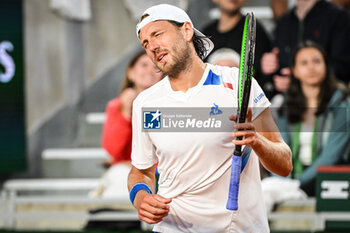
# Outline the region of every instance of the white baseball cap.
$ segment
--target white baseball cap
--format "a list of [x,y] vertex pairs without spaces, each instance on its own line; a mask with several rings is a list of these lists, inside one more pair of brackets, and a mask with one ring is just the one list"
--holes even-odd
[[214,47],[214,46],[213,42],[202,33],[194,27],[192,22],[190,18],[185,11],[180,8],[167,4],[161,4],[150,7],[146,10],[145,11],[142,15],[148,15],[148,16],[139,21],[139,22],[136,27],[136,33],[138,38],[139,38],[139,34],[141,29],[148,24],[155,21],[163,20],[167,20],[174,21],[180,23],[190,22],[194,31],[195,34],[201,38],[206,49],[206,51],[203,58],[207,57]]

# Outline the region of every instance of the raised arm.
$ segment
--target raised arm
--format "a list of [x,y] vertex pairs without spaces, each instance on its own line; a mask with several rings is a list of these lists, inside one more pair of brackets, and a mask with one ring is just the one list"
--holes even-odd
[[233,137],[244,136],[244,139],[240,141],[238,140],[233,140],[233,143],[237,145],[247,145],[251,147],[259,157],[260,161],[265,168],[271,172],[285,177],[289,175],[293,168],[292,161],[291,151],[288,145],[284,142],[276,125],[273,119],[271,112],[269,108],[266,108],[252,123],[252,114],[251,109],[249,109],[246,123],[235,124],[235,128],[244,130],[242,131],[237,131],[233,133]]
[[[150,190],[154,193],[155,178],[155,174],[156,164],[148,169],[140,170],[133,166],[132,167],[128,177],[128,186],[131,198],[134,198],[133,205],[138,210],[139,218],[143,221],[152,224],[162,221],[163,217],[167,216],[169,212],[169,205],[168,205],[171,201],[171,199],[168,199],[156,194],[152,194],[148,192],[144,185],[147,185]],[[140,190],[135,193],[135,188]],[[136,194],[134,197],[132,193]]]

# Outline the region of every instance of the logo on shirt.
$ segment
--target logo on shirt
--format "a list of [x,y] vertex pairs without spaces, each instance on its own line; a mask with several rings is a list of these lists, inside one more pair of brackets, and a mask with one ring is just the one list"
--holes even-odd
[[157,111],[144,111],[143,114],[143,128],[146,129],[160,129],[161,127],[161,113],[158,109]]
[[222,110],[219,109],[219,106],[214,103],[214,105],[215,106],[211,107],[210,115],[217,115],[222,114]]
[[254,100],[254,103],[258,103],[265,95],[264,93],[260,93]]

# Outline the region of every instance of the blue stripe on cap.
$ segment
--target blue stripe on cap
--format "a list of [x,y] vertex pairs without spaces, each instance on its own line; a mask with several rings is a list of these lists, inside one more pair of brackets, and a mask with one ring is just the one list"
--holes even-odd
[[209,70],[209,72],[206,80],[203,85],[218,85],[222,84],[222,81],[220,76],[212,72],[212,70]]

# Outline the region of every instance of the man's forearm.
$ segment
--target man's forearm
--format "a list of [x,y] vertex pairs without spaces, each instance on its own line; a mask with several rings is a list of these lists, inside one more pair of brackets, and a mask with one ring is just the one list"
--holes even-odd
[[293,169],[292,160],[292,155],[291,151],[289,147],[283,140],[281,136],[278,128],[273,119],[271,112],[269,108],[266,108],[254,121],[255,131],[253,143],[251,146],[252,148],[259,157],[260,161],[265,168],[271,172],[283,176],[288,176]]
[[282,141],[271,141],[262,135],[258,134],[259,141],[257,140],[253,147],[253,149],[260,159],[260,161],[267,170],[278,175],[285,177],[289,175],[293,168],[291,156],[292,156],[291,150],[290,150],[289,146]]
[[152,191],[154,191],[155,177],[155,171],[156,165],[155,165],[152,167],[144,170],[140,170],[136,168],[133,165],[132,167],[128,177],[128,186],[129,192],[133,186],[138,183],[144,183],[151,188]]

